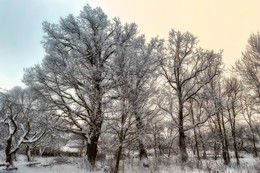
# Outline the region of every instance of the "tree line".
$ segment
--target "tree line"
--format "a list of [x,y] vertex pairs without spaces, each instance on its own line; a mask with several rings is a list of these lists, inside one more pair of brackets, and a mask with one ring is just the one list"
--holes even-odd
[[41,63],[29,68],[25,69],[23,81],[28,88],[16,87],[7,91],[3,89],[0,93],[0,142],[4,144],[6,157],[6,161],[12,165],[16,153],[22,148],[26,151],[29,162],[31,155],[31,150],[46,145],[46,141],[50,141],[65,134],[73,134],[81,138],[86,148],[86,156],[91,166],[95,168],[97,156],[104,144],[110,145],[110,152],[107,147],[104,152],[108,154],[113,154],[114,159],[112,168],[114,173],[118,173],[125,151],[131,149],[137,151],[140,162],[144,167],[149,166],[148,150],[153,149],[155,158],[165,155],[169,157],[177,153],[182,163],[188,162],[189,151],[193,151],[198,160],[212,156],[216,159],[221,155],[226,165],[230,164],[231,151],[235,153],[236,163],[239,164],[239,153],[243,151],[250,152],[257,158],[258,154],[259,135],[258,120],[260,93],[259,65],[260,51],[260,34],[251,34],[247,46],[241,57],[231,69],[231,76],[226,76],[222,59],[222,53],[204,49],[198,46],[198,38],[188,32],[183,33],[173,29],[169,32],[168,41],[156,37],[147,42],[144,36],[139,34],[137,25],[133,23],[123,23],[117,18],[109,20],[106,14],[99,8],[92,8],[86,5],[77,17],[70,15],[65,18],[61,18],[59,24],[52,24],[46,21],[42,23],[44,34],[42,43],[45,50],[45,56]]

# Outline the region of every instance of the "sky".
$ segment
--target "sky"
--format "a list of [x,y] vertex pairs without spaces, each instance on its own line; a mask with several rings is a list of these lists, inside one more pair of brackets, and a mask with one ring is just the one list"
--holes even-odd
[[24,68],[29,68],[41,62],[45,53],[40,42],[43,36],[42,27],[42,22],[47,21],[53,23],[58,23],[61,16],[64,18],[71,13],[76,17],[87,3],[93,8],[100,7],[107,14],[109,18],[119,17],[122,22],[135,22],[139,27],[139,34],[145,34],[148,41],[151,37],[158,37],[167,39],[169,31],[173,29],[183,32],[189,31],[200,40],[199,45],[203,48],[216,51],[217,52],[223,50],[223,60],[227,67],[230,67],[235,61],[241,57],[241,52],[245,50],[248,38],[253,33],[260,31],[260,1],[258,0],[160,0],[0,0],[0,88],[9,89],[15,86],[24,86],[22,82]]

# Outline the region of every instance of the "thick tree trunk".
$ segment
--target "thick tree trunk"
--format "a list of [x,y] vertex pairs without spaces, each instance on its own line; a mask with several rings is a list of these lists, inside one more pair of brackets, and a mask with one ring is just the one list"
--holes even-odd
[[137,124],[136,125],[138,133],[138,137],[137,141],[138,139],[139,153],[139,158],[141,163],[143,167],[149,167],[148,158],[147,153],[145,147],[143,143],[142,136],[143,138],[142,133],[143,129],[144,131],[143,126],[143,124],[141,118],[137,113],[136,111],[135,114]]
[[120,162],[123,148],[121,143],[117,151],[116,156],[116,162],[113,173],[118,173],[119,171]]
[[97,74],[97,78],[95,82],[96,102],[96,110],[94,110],[95,114],[92,116],[94,116],[92,120],[92,126],[90,132],[90,138],[87,144],[87,154],[88,160],[92,167],[92,168],[90,169],[95,168],[97,154],[98,152],[98,141],[101,133],[101,129],[103,121],[102,108],[102,96],[101,79],[101,74],[99,71]]
[[183,126],[182,129],[180,126],[179,128],[179,142],[180,154],[181,160],[182,162],[186,162],[188,160],[188,156],[186,148],[185,134],[183,130]]
[[12,167],[13,165],[13,154],[11,153],[12,141],[12,137],[10,137],[7,141],[6,147],[5,150],[6,159],[5,162],[10,164],[6,167],[9,168],[7,167]]
[[178,127],[179,133],[179,142],[180,154],[180,158],[182,162],[186,162],[188,160],[188,156],[186,146],[185,136],[183,124],[184,119],[183,114],[183,106],[179,101],[179,129]]
[[89,162],[93,168],[95,167],[96,159],[98,151],[98,142],[100,134],[101,133],[94,133],[90,138],[90,142],[87,143],[87,157]]

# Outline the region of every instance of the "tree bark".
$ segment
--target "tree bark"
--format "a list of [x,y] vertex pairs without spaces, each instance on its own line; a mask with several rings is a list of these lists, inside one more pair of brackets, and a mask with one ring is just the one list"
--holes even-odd
[[8,165],[7,168],[11,166],[13,166],[13,156],[11,152],[12,142],[12,135],[7,141],[7,142],[5,150],[6,158],[5,162],[8,163],[10,164]]
[[92,167],[94,168],[95,167],[97,152],[98,154],[98,149],[97,147],[98,141],[100,134],[96,134],[91,137],[90,138],[90,143],[87,144],[87,154],[88,160]]
[[198,128],[199,138],[200,138],[202,146],[203,151],[203,155],[202,158],[205,159],[207,158],[206,151],[206,149],[204,141],[199,127]]
[[235,112],[234,107],[232,109],[233,119],[230,111],[229,109],[228,112],[230,120],[231,132],[233,140],[233,144],[235,155],[237,165],[239,165],[240,164],[238,150],[236,137],[236,133],[235,129],[236,131],[236,126],[235,122],[236,122],[235,118],[236,116]]
[[[194,135],[195,145],[195,149],[197,156],[198,160],[200,160],[200,155],[198,143],[198,139],[196,130],[196,126],[195,128],[193,128]],[[191,113],[193,126],[195,123],[194,112],[193,111],[192,104],[191,106]]]
[[224,139],[224,146],[225,146],[224,148],[226,156],[226,161],[225,163],[226,165],[230,164],[230,160],[229,149],[229,145],[226,132],[226,129],[225,125],[223,111],[221,114],[221,119],[223,131],[223,135],[222,135]]
[[[142,134],[141,134],[143,130],[143,125],[140,115],[137,114],[137,112],[133,113],[135,114],[137,124],[136,124],[138,136],[137,141],[138,139],[139,153],[139,158],[142,163],[143,160],[147,160],[148,161],[148,158],[146,150],[142,140]],[[145,167],[149,167],[149,163],[147,162],[148,163],[144,163],[143,161],[142,166]]]
[[188,156],[186,146],[185,136],[183,124],[184,119],[183,114],[183,106],[180,100],[179,103],[179,129],[178,127],[179,133],[179,142],[180,154],[180,158],[182,162],[186,162],[188,160]]
[[217,113],[217,120],[219,132],[219,136],[221,141],[222,147],[222,154],[225,166],[226,165],[228,165],[230,163],[227,152],[228,152],[227,145],[226,147],[225,137],[223,133],[226,133],[222,131],[223,126],[222,128],[222,123],[224,124],[222,121],[221,123],[222,119],[220,117],[219,113]]
[[[95,116],[96,117],[93,117],[92,122],[90,133],[90,143],[88,140],[87,149],[87,154],[88,160],[91,165],[93,168],[95,167],[96,159],[98,151],[98,141],[101,133],[101,129],[103,121],[102,108],[102,98],[101,79],[101,73],[99,72],[98,71],[97,78],[95,81],[95,86],[94,84],[96,95],[96,113],[92,116]],[[95,110],[94,111],[95,113]]]
[[123,148],[121,143],[116,153],[116,162],[113,173],[118,173],[119,171],[120,162],[122,153],[122,150]]
[[30,162],[32,161],[31,152],[31,148],[28,144],[26,147],[26,153],[27,161]]
[[250,125],[250,129],[252,133],[252,137],[253,151],[253,155],[254,157],[258,157],[258,151],[256,146],[256,142],[254,130],[251,124],[251,121],[249,127]]

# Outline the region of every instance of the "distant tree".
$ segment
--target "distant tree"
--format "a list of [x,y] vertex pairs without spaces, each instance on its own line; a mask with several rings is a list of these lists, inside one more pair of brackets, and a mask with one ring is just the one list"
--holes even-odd
[[170,89],[174,94],[177,101],[177,122],[179,137],[180,156],[182,161],[183,162],[187,161],[188,157],[186,146],[185,133],[186,128],[185,125],[185,120],[188,114],[184,109],[185,104],[194,96],[206,85],[210,83],[220,72],[221,58],[221,54],[210,51],[206,51],[200,48],[197,48],[198,39],[191,34],[187,32],[183,33],[173,30],[170,31],[168,42],[168,46],[164,49],[161,50],[159,58],[161,69],[161,73]]
[[214,126],[212,129],[214,133],[217,133],[216,144],[214,147],[219,148],[217,144],[217,143],[221,143],[222,155],[225,165],[228,165],[230,162],[229,146],[228,133],[227,121],[225,111],[225,104],[224,89],[223,85],[224,81],[223,76],[220,76],[220,77],[210,83],[207,88],[210,93],[211,97],[209,100],[209,104],[208,106],[218,111],[216,113],[212,118],[212,124],[213,122]]
[[259,113],[255,111],[256,109],[254,108],[255,104],[255,100],[254,100],[246,95],[243,95],[243,98],[241,100],[241,105],[243,105],[242,110],[242,114],[244,119],[249,127],[250,135],[251,136],[250,138],[252,142],[253,154],[254,157],[258,157],[257,140],[257,132],[255,128],[256,124],[258,124],[257,120],[257,116],[255,116]]
[[[246,98],[247,96],[246,102],[244,98],[244,104],[243,115],[245,119],[251,130],[254,143],[255,143],[255,133],[253,127],[253,122],[252,120],[256,113],[259,114],[260,92],[260,33],[258,32],[255,34],[250,35],[246,49],[242,54],[242,58],[240,60],[236,61],[234,68],[233,66],[234,72],[235,72],[241,77],[242,83],[245,87],[247,91],[246,92]],[[252,147],[254,148],[254,155],[257,156],[257,151],[256,147]],[[250,103],[247,102],[250,101]]]
[[237,74],[239,74],[242,79],[243,83],[246,87],[248,91],[248,96],[250,95],[252,99],[253,99],[257,102],[254,103],[260,103],[260,33],[256,33],[258,34],[252,34],[248,40],[248,45],[246,46],[246,50],[242,54],[242,58],[235,63],[234,69]]
[[231,128],[231,133],[233,140],[233,144],[236,160],[238,166],[240,164],[239,159],[237,136],[237,122],[240,111],[241,113],[242,107],[241,102],[238,100],[241,100],[242,96],[242,86],[240,82],[237,78],[233,77],[231,78],[226,78],[225,83],[224,90],[225,104],[223,105],[226,110],[228,115],[227,118]]

